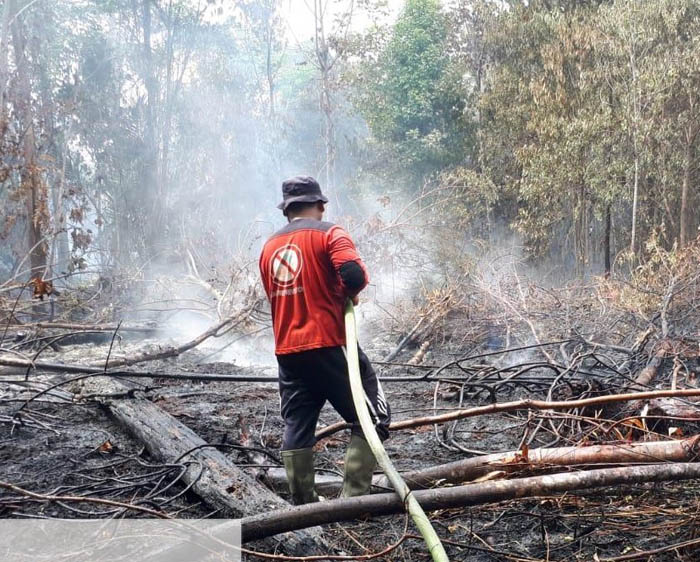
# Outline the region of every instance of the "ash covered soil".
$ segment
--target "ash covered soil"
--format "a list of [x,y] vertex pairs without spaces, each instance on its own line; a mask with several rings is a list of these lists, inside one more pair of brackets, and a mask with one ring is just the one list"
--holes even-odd
[[[90,398],[94,388],[85,383],[66,382],[51,393],[36,398],[36,389],[8,383],[0,384],[0,480],[40,494],[79,495],[113,499],[166,510],[172,515],[190,518],[217,516],[179,480],[182,468],[150,458],[144,447],[115,422],[104,408]],[[586,560],[619,556],[640,549],[649,549],[688,539],[688,529],[693,527],[700,487],[696,481],[604,489],[434,512],[431,517],[452,560]],[[152,401],[226,454],[234,463],[260,478],[266,469],[280,467],[278,453],[283,429],[276,386],[268,383],[176,381],[156,378],[140,380]],[[424,468],[480,454],[518,450],[534,423],[525,413],[483,416],[441,426],[437,436],[432,425],[393,433],[384,446],[399,470]],[[491,402],[489,392],[461,391],[459,386],[429,382],[384,382],[384,389],[393,410],[394,421]],[[402,537],[406,521],[403,515],[326,526],[327,540],[345,554],[379,552]],[[120,517],[123,512],[107,506],[36,501],[0,490],[0,517]],[[275,375],[274,367],[212,362],[206,350],[194,350],[174,359],[150,362],[145,367],[151,371]],[[349,437],[344,431],[316,444],[317,474],[342,475],[344,450]],[[74,344],[42,353],[43,361],[78,363],[105,360],[110,342]],[[495,396],[498,402],[546,394],[545,371],[534,368],[527,373],[532,385],[500,385]],[[421,541],[412,538],[381,558],[385,560],[429,560]],[[441,353],[429,353],[423,362],[438,365],[474,352],[455,345],[439,346]],[[381,335],[364,341],[363,347],[371,359],[383,358],[395,343]],[[160,341],[129,338],[120,343],[113,353],[125,355],[164,344]],[[379,376],[417,376],[427,371],[418,367],[376,365]],[[495,369],[510,362],[534,360],[530,351],[527,357],[498,355],[474,360]],[[647,560],[696,560],[697,551],[678,551],[656,554]],[[341,420],[328,404],[322,412],[319,427]],[[29,381],[66,381],[71,375],[29,375]],[[268,342],[251,340],[250,344],[264,354]],[[548,444],[545,435],[531,443],[532,447]],[[397,361],[405,361],[417,350],[409,348]],[[418,534],[409,521],[408,533]],[[249,547],[264,549],[264,545],[253,543]]]

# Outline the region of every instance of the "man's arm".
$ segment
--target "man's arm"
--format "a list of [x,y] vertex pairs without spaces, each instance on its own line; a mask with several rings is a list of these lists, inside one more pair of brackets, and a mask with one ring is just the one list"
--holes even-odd
[[334,268],[338,274],[344,291],[347,296],[354,299],[361,290],[365,288],[369,281],[369,277],[366,269],[351,239],[345,230],[340,227],[335,226],[329,231],[328,246],[328,253]]

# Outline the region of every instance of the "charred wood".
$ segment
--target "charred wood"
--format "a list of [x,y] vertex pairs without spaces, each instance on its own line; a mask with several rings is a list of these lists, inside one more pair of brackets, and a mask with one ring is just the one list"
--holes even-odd
[[[167,463],[185,463],[187,468],[182,480],[192,487],[193,491],[209,505],[227,516],[240,517],[288,508],[289,504],[257,482],[236,466],[223,454],[186,426],[137,393],[134,399],[105,399],[101,401],[112,414],[128,431],[142,442],[153,457]],[[281,548],[289,554],[297,555],[329,551],[319,533],[312,531],[285,536]],[[106,390],[124,390],[122,385],[109,379]]]
[[159,330],[157,325],[143,326],[138,326],[103,324],[82,324],[59,322],[36,322],[38,323],[20,324],[14,324],[7,326],[7,330],[20,330],[35,329],[83,331],[100,331],[113,332],[117,330],[120,332],[153,333]]
[[[501,481],[483,482],[461,486],[414,491],[415,496],[426,511],[457,508],[580,490],[655,482],[688,480],[700,478],[700,463],[677,463],[600,469]],[[300,506],[289,509],[242,518],[242,540],[246,542],[271,536],[283,532],[335,522],[352,520],[367,515],[377,516],[403,513],[405,508],[401,499],[394,493],[387,493],[328,501]]]

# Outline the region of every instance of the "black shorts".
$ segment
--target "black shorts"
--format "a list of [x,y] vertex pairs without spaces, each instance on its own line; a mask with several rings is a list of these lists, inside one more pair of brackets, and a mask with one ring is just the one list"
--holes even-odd
[[[345,421],[353,424],[353,432],[362,434],[357,418],[352,398],[344,347],[326,347],[298,353],[278,355],[281,412],[285,427],[282,450],[287,450],[311,447],[315,444],[315,431],[321,409],[327,399]],[[375,424],[377,432],[382,440],[387,439],[391,414],[381,386],[368,358],[358,346],[361,376],[367,404]]]

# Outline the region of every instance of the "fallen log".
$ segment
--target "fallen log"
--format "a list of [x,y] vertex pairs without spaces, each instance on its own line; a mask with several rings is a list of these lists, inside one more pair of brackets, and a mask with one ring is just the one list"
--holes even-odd
[[663,363],[668,351],[668,346],[662,344],[644,369],[643,368],[633,382],[628,388],[628,390],[637,391],[642,391],[648,388],[658,373],[659,369]]
[[[315,488],[318,494],[327,498],[335,497],[339,495],[343,485],[343,479],[339,477],[317,473],[315,477]],[[260,478],[269,487],[278,492],[283,492],[288,490],[288,483],[286,475],[286,471],[282,468],[270,468],[265,470],[260,470]],[[380,475],[373,476],[373,487],[381,479]]]
[[[552,401],[527,399],[457,410],[448,413],[393,422],[389,427],[390,430],[399,430],[435,424],[440,424],[465,418],[508,411],[529,410],[563,410],[638,400],[669,397],[683,398],[700,396],[700,389],[690,389],[662,390],[623,394],[615,394],[576,400],[564,401]],[[329,436],[339,431],[350,428],[351,424],[340,422],[325,427],[316,433],[316,438],[321,439]]]
[[[484,477],[495,472],[503,476],[527,470],[544,470],[556,467],[577,467],[595,465],[619,465],[631,463],[688,462],[696,460],[700,454],[700,434],[685,439],[668,441],[623,443],[586,446],[532,449],[526,452],[516,451],[474,457],[415,471],[404,472],[400,473],[411,489],[421,489],[443,484],[458,484]],[[327,497],[337,495],[342,487],[342,479],[325,475],[316,475],[316,488],[318,493]],[[284,469],[269,469],[265,476],[265,481],[275,489],[285,490],[287,485]],[[391,486],[383,475],[375,475],[373,482],[374,489],[384,490]]]
[[145,326],[134,325],[134,326],[127,325],[97,324],[80,324],[60,322],[36,322],[38,323],[18,324],[12,324],[5,327],[9,330],[24,330],[37,328],[42,329],[51,329],[77,331],[98,331],[113,332],[117,330],[120,332],[151,333],[157,332],[159,328],[155,325]]
[[[30,369],[45,372],[67,373],[74,374],[92,374],[96,376],[140,378],[153,378],[207,381],[263,382],[278,383],[278,377],[254,375],[228,374],[189,372],[178,371],[160,372],[148,370],[128,370],[112,369],[105,371],[104,367],[98,367],[85,365],[32,361],[7,357],[0,357],[0,366],[25,370]],[[232,370],[243,371],[248,369],[231,365]]]
[[[123,370],[111,368],[105,372],[105,368],[87,365],[71,364],[34,361],[6,356],[0,356],[0,366],[25,370],[81,374],[91,374],[115,377],[127,376],[131,378],[154,378],[211,381],[246,382],[258,382],[276,384],[280,381],[277,376],[207,373],[174,371],[162,372],[147,370]],[[416,382],[433,383],[440,380],[454,381],[455,377],[435,378],[426,378],[422,376],[380,376],[379,381],[393,383]],[[239,371],[253,369],[238,367],[232,364],[230,369]]]
[[408,333],[397,345],[384,359],[385,362],[389,362],[393,361],[410,341],[421,326],[424,321],[426,317],[422,316],[419,320],[414,326]]
[[[681,463],[601,469],[500,481],[485,482],[460,486],[416,491],[415,496],[426,511],[457,508],[587,489],[655,482],[688,480],[700,478],[700,463]],[[281,533],[334,522],[347,521],[370,514],[376,516],[404,513],[404,504],[395,493],[385,493],[297,506],[290,509],[251,516],[242,518],[242,539],[244,543]]]
[[[669,349],[667,342],[662,342],[655,354],[644,369],[642,369],[632,384],[629,385],[626,390],[634,392],[643,391],[650,388],[651,384],[658,374],[660,369],[663,364]],[[645,405],[647,401],[640,399],[627,404],[626,410],[631,416],[633,412],[639,412],[643,425],[647,409]]]
[[[136,393],[134,399],[104,399],[100,401],[124,427],[144,444],[152,456],[164,463],[187,463],[187,470],[183,477],[185,483],[212,508],[220,510],[219,516],[242,517],[274,510],[284,510],[289,508],[289,504],[263,486],[229,461],[225,455],[207,443],[193,431],[148,400]],[[292,555],[300,555],[312,553],[327,553],[329,549],[318,531],[306,531],[302,533],[288,534],[283,539],[282,550]],[[106,391],[124,390],[124,386],[111,379],[105,383]]]
[[[413,489],[432,487],[441,482],[452,483],[459,483],[483,477],[494,471],[510,474],[525,470],[546,469],[554,467],[578,467],[594,465],[619,465],[631,463],[688,462],[696,460],[700,452],[700,436],[693,436],[682,440],[568,447],[531,449],[525,455],[519,451],[480,456],[453,462],[423,470],[407,472],[404,477]],[[385,486],[384,479],[379,477],[376,482],[376,486]]]

